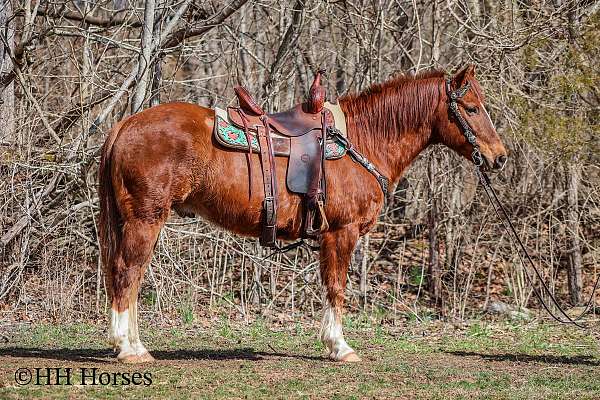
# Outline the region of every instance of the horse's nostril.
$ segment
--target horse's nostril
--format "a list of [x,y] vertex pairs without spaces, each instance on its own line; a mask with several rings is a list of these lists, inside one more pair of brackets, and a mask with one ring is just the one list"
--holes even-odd
[[505,165],[507,161],[507,156],[505,155],[499,155],[495,160],[494,167],[497,169],[502,169]]

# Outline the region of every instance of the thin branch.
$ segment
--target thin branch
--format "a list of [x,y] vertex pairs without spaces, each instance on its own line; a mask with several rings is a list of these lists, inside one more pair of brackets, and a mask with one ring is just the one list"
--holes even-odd
[[97,17],[90,15],[83,15],[78,12],[56,12],[46,9],[39,9],[36,15],[47,17],[53,19],[67,19],[105,28],[120,26],[126,26],[132,28],[136,28],[142,26],[142,20],[135,20],[131,21],[131,16],[129,15],[122,17],[118,17],[118,15],[129,10],[125,9],[117,11],[108,18]]
[[185,40],[194,37],[200,36],[206,33],[215,27],[221,24],[230,16],[242,7],[249,0],[235,0],[226,5],[204,21],[201,25],[189,28],[190,27],[183,28],[173,32],[161,47],[164,49],[172,48],[180,44]]

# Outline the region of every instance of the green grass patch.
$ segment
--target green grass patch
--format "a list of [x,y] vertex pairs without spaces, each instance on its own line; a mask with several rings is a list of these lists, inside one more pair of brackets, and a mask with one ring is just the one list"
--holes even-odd
[[[194,325],[194,321],[177,327],[147,326],[141,328],[142,339],[158,360],[153,364],[134,366],[117,364],[105,343],[107,336],[103,325],[76,324],[57,326],[42,324],[22,328],[8,333],[9,342],[0,345],[0,398],[218,398],[350,398],[505,399],[595,399],[600,397],[600,362],[597,344],[592,336],[580,331],[554,325],[474,322],[463,328],[454,328],[439,322],[409,323],[401,327],[384,326],[364,314],[346,318],[348,341],[364,359],[360,364],[340,364],[329,361],[316,329],[296,323],[274,329],[263,319],[249,325],[222,319],[205,326]],[[151,386],[16,386],[13,375],[18,367],[35,367],[66,368],[96,367],[103,372],[149,372],[153,378]]]

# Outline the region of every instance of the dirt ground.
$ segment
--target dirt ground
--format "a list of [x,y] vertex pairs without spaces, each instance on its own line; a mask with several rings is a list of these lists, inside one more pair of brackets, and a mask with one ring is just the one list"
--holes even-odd
[[[177,326],[150,325],[142,328],[142,338],[156,359],[154,363],[134,366],[118,364],[112,351],[106,347],[106,330],[103,324],[75,324],[55,326],[45,324],[4,326],[0,335],[0,398],[315,398],[502,399],[600,399],[600,360],[597,339],[592,333],[554,325],[536,323],[478,322],[456,325],[438,322],[404,323],[399,326],[374,325],[357,319],[347,319],[347,338],[364,360],[359,365],[330,362],[317,338],[317,329],[299,324],[278,329],[260,321],[247,325],[225,321]],[[56,367],[63,376],[56,386]],[[24,369],[30,372],[32,381],[27,384]],[[71,368],[67,382],[65,368]]]

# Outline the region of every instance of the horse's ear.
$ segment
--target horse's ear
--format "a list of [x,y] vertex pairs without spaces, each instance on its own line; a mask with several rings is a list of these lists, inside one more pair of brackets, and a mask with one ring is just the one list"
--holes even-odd
[[462,69],[454,75],[453,80],[454,84],[458,87],[462,86],[467,81],[471,78],[474,78],[475,74],[475,65],[473,64],[468,64],[467,66]]

